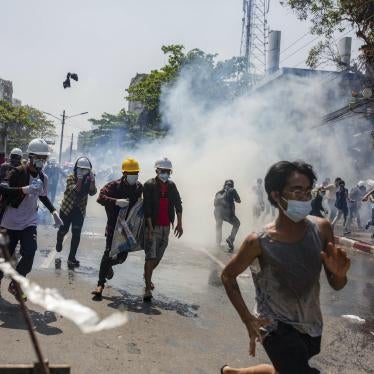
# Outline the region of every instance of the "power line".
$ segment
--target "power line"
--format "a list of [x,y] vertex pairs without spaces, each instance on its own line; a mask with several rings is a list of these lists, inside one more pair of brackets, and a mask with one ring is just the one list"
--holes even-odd
[[283,50],[281,51],[281,55],[282,54],[288,50],[296,44],[306,36],[310,34],[311,33],[307,32],[305,34],[300,37],[288,46]]

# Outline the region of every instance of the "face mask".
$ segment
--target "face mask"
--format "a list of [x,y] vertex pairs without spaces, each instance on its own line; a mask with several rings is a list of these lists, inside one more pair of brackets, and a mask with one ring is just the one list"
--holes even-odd
[[170,176],[168,173],[160,173],[158,176],[162,182],[163,180],[164,184],[166,182],[169,180]]
[[40,159],[33,159],[33,166],[37,169],[42,169],[44,165],[44,160]]
[[10,160],[10,164],[15,167],[19,166],[21,163],[21,159],[16,157],[11,157]]
[[138,179],[138,175],[127,175],[126,178],[127,183],[130,185],[135,185],[137,183]]
[[309,214],[311,210],[311,202],[312,200],[305,201],[291,200],[287,200],[282,197],[283,200],[287,202],[287,207],[286,211],[280,204],[278,204],[280,208],[287,217],[291,220],[296,223],[301,221],[306,218]]

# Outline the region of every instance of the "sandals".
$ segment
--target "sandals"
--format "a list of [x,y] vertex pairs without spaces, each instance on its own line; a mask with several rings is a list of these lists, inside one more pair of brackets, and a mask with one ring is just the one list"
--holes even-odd
[[[93,291],[90,293],[93,295],[92,300],[97,301],[102,301],[102,293],[104,289],[105,288],[101,286],[97,286],[97,288]],[[99,290],[100,289],[102,290]]]
[[152,294],[151,290],[145,290],[145,292],[143,298],[143,302],[151,302],[153,297]]
[[222,366],[220,370],[220,373],[223,374],[224,374],[224,368],[229,366],[226,364]]

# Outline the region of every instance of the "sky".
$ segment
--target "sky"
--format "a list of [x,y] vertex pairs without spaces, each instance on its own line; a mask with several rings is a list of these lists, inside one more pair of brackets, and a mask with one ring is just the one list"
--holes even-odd
[[[226,59],[239,54],[240,48],[242,9],[242,0],[66,0],[62,1],[44,0],[13,0],[1,2],[0,61],[0,78],[13,81],[14,97],[41,110],[59,116],[64,108],[68,116],[88,111],[87,116],[79,116],[68,120],[65,127],[64,148],[68,146],[72,132],[76,138],[80,130],[90,129],[88,118],[97,118],[104,112],[115,113],[127,105],[124,97],[132,76],[162,67],[167,60],[160,49],[163,44],[183,44],[187,50],[198,48],[210,53],[218,53],[220,59]],[[291,66],[303,67],[309,48],[314,44],[305,45],[315,38],[310,35],[303,36],[309,29],[310,24],[298,20],[291,10],[283,8],[277,0],[271,0],[269,19],[270,28],[282,31],[281,52],[299,38],[304,37],[281,56],[281,66]],[[68,71],[79,74],[79,82],[72,82],[72,88],[64,90],[61,85]]]

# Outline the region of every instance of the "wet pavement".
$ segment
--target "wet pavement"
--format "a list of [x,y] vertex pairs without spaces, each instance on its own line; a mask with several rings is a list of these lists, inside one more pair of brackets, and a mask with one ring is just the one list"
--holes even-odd
[[[75,373],[123,372],[136,373],[219,373],[219,367],[226,362],[236,367],[269,361],[260,346],[256,358],[248,359],[248,339],[239,318],[229,303],[219,277],[222,266],[231,258],[224,248],[219,249],[192,245],[185,241],[172,240],[163,261],[153,277],[156,287],[153,304],[144,304],[142,300],[144,254],[140,252],[130,254],[125,263],[114,267],[115,277],[108,282],[102,302],[91,301],[90,291],[95,285],[98,275],[98,268],[105,241],[103,234],[105,221],[87,217],[77,258],[81,261],[81,267],[73,271],[67,269],[66,262],[70,236],[66,239],[61,257],[62,268],[56,271],[54,245],[56,230],[48,226],[41,226],[38,235],[39,248],[32,277],[44,286],[52,286],[61,289],[63,293],[99,311],[102,316],[117,310],[127,310],[132,318],[129,324],[115,331],[83,336],[75,326],[55,315],[31,306],[33,319],[44,349],[51,360],[71,364]],[[331,289],[322,274],[321,301],[325,324],[321,354],[312,360],[322,373],[374,373],[374,256],[356,251],[349,251],[352,263],[347,286],[340,293]],[[0,307],[0,341],[10,340],[7,348],[0,351],[0,363],[33,360],[33,355],[19,316],[15,319],[16,307],[14,301],[7,294]],[[250,276],[247,272],[240,279],[240,286],[249,305],[253,306],[254,290]],[[82,355],[91,355],[88,359],[81,360]],[[358,316],[347,318],[342,315]],[[100,354],[100,362],[95,359]]]

